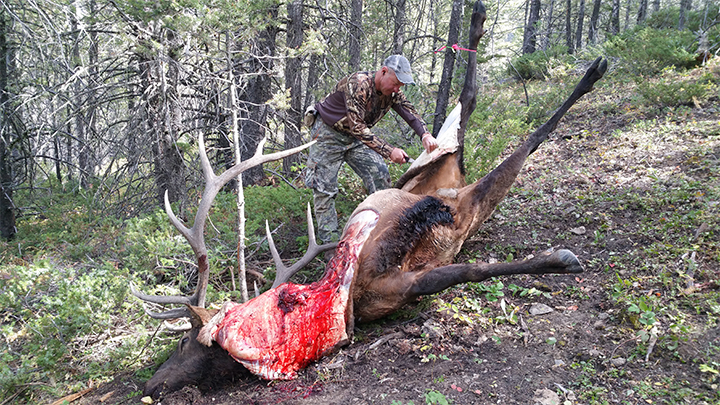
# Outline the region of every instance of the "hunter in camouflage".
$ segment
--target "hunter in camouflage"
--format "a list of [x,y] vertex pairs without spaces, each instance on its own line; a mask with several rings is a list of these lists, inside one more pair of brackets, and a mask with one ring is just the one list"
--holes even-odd
[[338,192],[337,174],[344,161],[360,176],[369,194],[390,187],[390,176],[384,158],[396,163],[405,163],[409,157],[402,149],[394,147],[370,130],[391,108],[397,112],[421,138],[425,149],[430,153],[438,144],[428,131],[425,123],[400,89],[405,84],[414,84],[409,63],[405,57],[393,54],[385,60],[381,69],[375,72],[357,72],[341,80],[334,91],[309,110],[306,123],[312,125],[311,135],[318,141],[310,148],[305,177],[305,184],[313,190],[315,216],[318,223],[318,237],[322,243],[337,241],[339,236],[335,199]]

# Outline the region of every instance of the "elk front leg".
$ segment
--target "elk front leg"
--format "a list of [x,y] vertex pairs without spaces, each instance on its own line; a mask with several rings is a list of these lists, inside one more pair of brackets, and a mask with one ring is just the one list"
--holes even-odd
[[493,263],[454,264],[436,268],[419,277],[414,283],[410,290],[412,295],[416,297],[424,295],[434,294],[454,285],[467,282],[478,282],[493,277],[517,274],[564,274],[581,273],[583,268],[578,259],[571,251],[563,249],[549,254],[542,254],[532,259],[507,263]]

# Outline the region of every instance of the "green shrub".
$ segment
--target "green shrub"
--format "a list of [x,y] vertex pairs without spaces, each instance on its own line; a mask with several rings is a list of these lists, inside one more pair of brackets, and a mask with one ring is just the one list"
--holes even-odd
[[673,29],[658,29],[646,27],[641,27],[634,30],[628,30],[619,35],[610,37],[603,46],[607,55],[619,58],[621,62],[617,65],[632,74],[651,75],[657,74],[667,67],[686,68],[691,68],[697,65],[695,58],[695,53],[697,46],[695,35],[688,30],[680,31]]
[[686,105],[690,106],[698,104],[703,104],[711,97],[717,94],[718,90],[718,83],[719,79],[708,72],[704,74],[696,80],[685,77],[681,74],[670,70],[665,70],[658,80],[637,80],[637,87],[638,91],[649,103],[662,107],[674,107],[682,105]]
[[485,97],[479,96],[477,106],[470,118],[465,135],[465,148],[464,155],[467,172],[466,177],[468,183],[474,182],[493,169],[498,158],[511,142],[516,141],[527,133],[530,127],[525,118],[527,114],[527,107],[515,102],[512,94],[506,94],[505,97]]
[[570,56],[567,53],[567,47],[563,46],[554,46],[547,50],[539,50],[533,53],[523,55],[513,60],[507,68],[507,73],[511,76],[516,78],[544,80],[551,77],[551,71],[559,66],[568,65]]

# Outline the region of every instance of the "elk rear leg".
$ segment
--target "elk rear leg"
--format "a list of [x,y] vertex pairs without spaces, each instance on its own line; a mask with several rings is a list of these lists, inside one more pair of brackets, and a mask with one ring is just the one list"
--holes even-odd
[[547,139],[548,135],[555,130],[560,120],[571,107],[584,95],[592,91],[595,83],[602,78],[607,70],[607,60],[602,60],[602,57],[598,57],[590,66],[581,80],[576,86],[573,92],[569,97],[548,121],[535,131],[526,141],[526,145],[530,150],[529,154],[533,153],[542,142]]
[[467,282],[478,282],[493,277],[503,276],[515,274],[570,274],[583,272],[583,268],[577,257],[571,251],[563,249],[549,254],[542,254],[532,259],[507,263],[496,263],[492,264],[486,263],[458,264],[449,265],[436,268],[419,277],[413,284],[410,290],[412,295],[416,297],[436,293],[454,285]]

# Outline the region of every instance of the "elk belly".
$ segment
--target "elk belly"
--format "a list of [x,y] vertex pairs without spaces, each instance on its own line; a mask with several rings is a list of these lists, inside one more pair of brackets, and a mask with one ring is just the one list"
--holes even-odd
[[227,303],[214,319],[205,327],[212,338],[234,358],[255,374],[265,379],[294,379],[297,372],[339,345],[348,342],[346,315],[350,299],[349,293],[360,250],[377,222],[379,216],[375,211],[367,210],[356,214],[347,225],[334,257],[330,262],[322,279],[309,285],[285,283],[243,304]]

